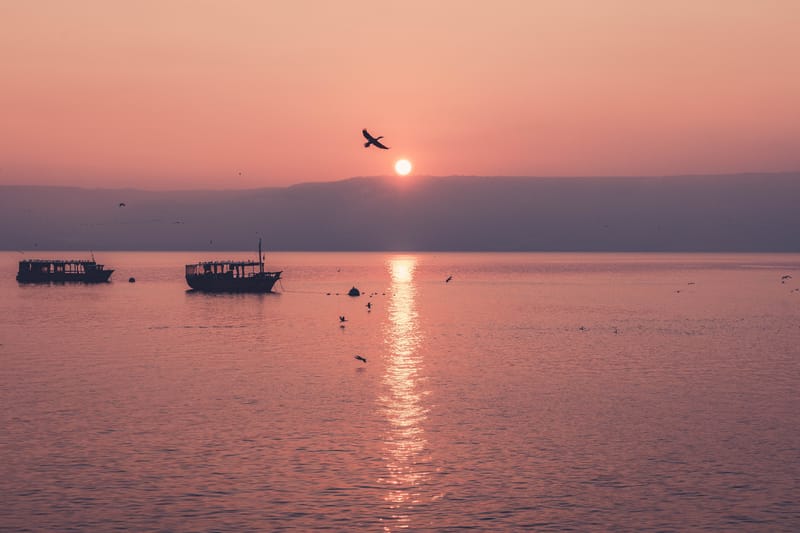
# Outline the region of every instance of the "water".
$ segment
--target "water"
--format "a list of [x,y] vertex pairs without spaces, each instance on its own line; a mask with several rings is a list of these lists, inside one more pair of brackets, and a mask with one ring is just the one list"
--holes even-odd
[[[98,259],[117,270],[108,285],[18,286],[13,278],[19,253],[0,253],[0,528],[7,530],[402,530],[729,530],[793,531],[800,527],[800,289],[800,255],[407,254],[270,254],[267,267],[286,270],[281,295],[205,295],[185,291],[182,264],[212,257],[196,253],[98,253]],[[353,284],[367,294],[357,298],[344,296]]]

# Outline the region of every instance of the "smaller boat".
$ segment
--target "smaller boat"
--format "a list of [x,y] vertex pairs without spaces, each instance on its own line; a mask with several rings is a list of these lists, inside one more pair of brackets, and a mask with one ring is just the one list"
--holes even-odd
[[19,269],[16,278],[18,282],[23,283],[75,282],[90,283],[107,283],[114,269],[105,269],[104,265],[96,263],[93,256],[91,260],[34,259],[19,261]]
[[282,271],[270,272],[265,271],[261,247],[261,239],[259,239],[258,256],[258,261],[208,261],[185,265],[185,275],[187,283],[192,289],[205,292],[231,292],[264,293],[271,292],[274,285],[281,277]]

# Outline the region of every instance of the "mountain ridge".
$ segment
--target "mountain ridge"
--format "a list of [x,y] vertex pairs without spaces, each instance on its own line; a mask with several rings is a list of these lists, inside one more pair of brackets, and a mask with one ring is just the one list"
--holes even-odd
[[162,191],[14,185],[0,186],[0,250],[238,250],[251,249],[259,235],[271,250],[312,251],[616,251],[800,252],[800,239],[792,229],[800,226],[800,173],[745,173],[712,175],[588,177],[516,177],[464,176],[420,177],[357,177],[331,182],[309,182],[289,186],[239,190],[180,190]]

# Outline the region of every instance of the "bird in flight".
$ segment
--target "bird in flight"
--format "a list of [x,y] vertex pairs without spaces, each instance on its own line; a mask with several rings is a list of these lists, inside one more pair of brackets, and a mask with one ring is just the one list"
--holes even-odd
[[126,207],[126,204],[124,202],[120,202],[118,206],[118,207],[123,208],[121,207]]
[[364,145],[367,149],[371,144],[378,148],[388,150],[389,148],[381,143],[380,140],[384,136],[373,137],[366,129],[362,129],[362,133],[367,141]]
[[367,359],[364,357],[360,355],[355,355],[354,358],[365,363],[367,362]]
[[453,277],[451,274],[450,277],[449,275],[445,281],[447,283],[449,283],[453,278]]

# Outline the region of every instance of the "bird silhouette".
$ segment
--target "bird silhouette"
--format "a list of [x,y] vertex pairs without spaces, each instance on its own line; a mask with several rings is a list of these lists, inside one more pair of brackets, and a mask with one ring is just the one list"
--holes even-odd
[[444,281],[447,283],[449,283],[453,278],[453,276],[451,275]]
[[126,207],[126,204],[124,202],[120,202],[118,206],[118,207],[123,208],[121,207]]
[[355,355],[354,357],[355,359],[363,362],[364,363],[368,362],[367,361],[367,359],[360,355]]
[[375,147],[386,150],[390,149],[379,141],[383,138],[383,136],[373,137],[366,129],[362,129],[362,135],[368,140],[364,145],[365,148],[369,148],[371,144],[372,145],[377,146]]
[[345,316],[343,315],[339,316],[340,323],[341,322],[346,322],[347,320]]

